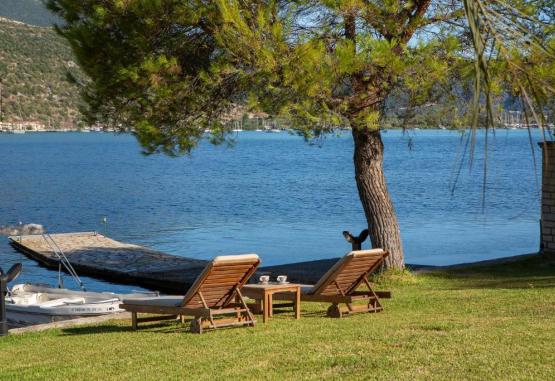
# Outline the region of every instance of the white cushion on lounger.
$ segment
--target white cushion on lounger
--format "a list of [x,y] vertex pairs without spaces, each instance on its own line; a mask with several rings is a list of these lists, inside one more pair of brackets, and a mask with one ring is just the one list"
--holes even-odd
[[175,307],[180,306],[183,301],[183,296],[175,296],[164,296],[156,297],[142,298],[124,299],[123,302],[124,304],[135,305],[160,306]]
[[215,263],[221,263],[239,261],[251,261],[259,259],[259,256],[256,254],[240,254],[238,255],[228,255],[218,256],[213,259],[214,264]]

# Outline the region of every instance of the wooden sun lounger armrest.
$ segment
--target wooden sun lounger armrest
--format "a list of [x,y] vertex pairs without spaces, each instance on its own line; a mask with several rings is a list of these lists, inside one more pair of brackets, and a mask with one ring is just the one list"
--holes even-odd
[[245,310],[240,304],[234,304],[228,308],[217,308],[209,309],[201,307],[197,308],[182,307],[162,306],[127,304],[120,304],[120,307],[128,311],[132,312],[145,313],[160,314],[183,315],[190,316],[209,317],[211,312],[214,314],[224,314],[237,312],[239,307],[241,312]]
[[124,309],[130,312],[144,313],[157,314],[178,315],[182,315],[204,317],[210,317],[210,310],[205,308],[195,308],[164,306],[147,305],[127,304],[120,304],[120,308]]
[[375,291],[375,293],[379,298],[384,299],[390,299],[392,298],[392,294],[391,291]]
[[[392,295],[391,291],[374,291],[374,292],[378,298],[383,299],[391,299]],[[351,296],[363,296],[370,295],[370,291],[355,291],[349,294]]]
[[213,314],[228,314],[235,313],[239,311],[241,312],[246,311],[246,308],[242,308],[238,306],[233,308],[229,308],[213,309],[211,310]]
[[[378,298],[383,299],[391,299],[392,296],[391,291],[374,291],[374,292]],[[345,296],[360,297],[366,297],[372,294],[368,291],[355,291]]]
[[[225,305],[225,309],[241,308],[244,307],[241,303],[229,303]],[[221,308],[216,307],[212,308],[213,311],[217,311],[220,309],[224,309],[223,307]]]
[[[378,298],[383,299],[391,299],[392,295],[391,291],[374,291],[374,293]],[[349,296],[353,296],[354,297],[359,296],[363,296],[364,297],[371,294],[370,292],[365,290],[366,291],[355,291],[349,294]]]
[[[325,301],[342,303],[343,302],[350,302],[354,300],[361,299],[367,299],[371,295],[369,291],[356,291],[346,296],[336,295],[330,295],[308,294],[301,294],[301,300],[308,301]],[[276,293],[273,297],[274,300],[282,300],[293,301],[295,296],[290,293]],[[375,291],[375,294],[381,299],[390,299],[392,295],[391,291]]]
[[324,302],[335,303],[351,303],[357,300],[369,299],[370,295],[367,293],[359,295],[345,295],[347,296],[337,295],[305,294],[300,297],[302,301]]

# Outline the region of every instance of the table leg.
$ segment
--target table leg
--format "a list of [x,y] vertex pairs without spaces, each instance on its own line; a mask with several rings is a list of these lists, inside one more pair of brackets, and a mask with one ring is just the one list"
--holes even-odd
[[132,328],[133,330],[137,330],[138,328],[138,319],[137,312],[132,312]]
[[268,302],[269,306],[268,307],[269,311],[268,312],[270,317],[274,316],[273,315],[273,294],[271,293],[269,293],[268,298]]
[[300,319],[300,302],[301,304],[300,297],[300,290],[298,289],[295,293],[295,300],[294,307],[295,317],[296,319]]
[[266,323],[268,319],[269,315],[268,314],[269,307],[268,306],[268,295],[266,294],[264,294],[263,305],[263,323]]

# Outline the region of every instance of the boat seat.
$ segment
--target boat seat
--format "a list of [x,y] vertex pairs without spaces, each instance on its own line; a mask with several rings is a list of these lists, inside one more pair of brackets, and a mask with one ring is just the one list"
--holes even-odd
[[78,297],[74,298],[66,298],[56,299],[42,303],[40,303],[41,308],[42,307],[56,307],[65,305],[70,304],[85,304],[85,299],[81,297]]
[[6,299],[14,304],[28,305],[41,303],[49,301],[48,295],[44,293],[19,293],[6,298]]

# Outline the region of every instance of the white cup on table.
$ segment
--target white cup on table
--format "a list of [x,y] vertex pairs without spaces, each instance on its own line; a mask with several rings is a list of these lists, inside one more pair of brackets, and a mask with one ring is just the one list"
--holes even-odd
[[287,283],[287,276],[285,275],[281,275],[277,276],[277,282],[283,284],[283,283]]

